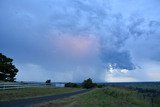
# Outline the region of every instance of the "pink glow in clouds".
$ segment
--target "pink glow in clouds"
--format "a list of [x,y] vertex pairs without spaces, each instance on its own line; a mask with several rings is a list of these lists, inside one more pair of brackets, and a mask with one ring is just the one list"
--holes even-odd
[[64,35],[66,36],[59,36],[54,38],[52,42],[53,42],[53,43],[56,48],[56,53],[58,52],[59,54],[67,56],[71,58],[83,58],[90,57],[97,54],[98,50],[98,39],[96,37],[92,36],[74,36],[66,35],[68,36]]

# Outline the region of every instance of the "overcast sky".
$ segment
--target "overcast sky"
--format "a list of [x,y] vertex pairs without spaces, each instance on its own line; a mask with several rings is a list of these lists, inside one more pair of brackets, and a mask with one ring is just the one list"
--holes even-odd
[[58,82],[82,82],[84,79],[91,78],[96,82],[102,82],[147,81],[160,81],[160,0],[123,0],[123,2],[120,0],[49,0],[0,0],[0,52],[14,59],[14,63],[19,70],[19,71],[16,77],[18,81],[45,81],[48,79]]

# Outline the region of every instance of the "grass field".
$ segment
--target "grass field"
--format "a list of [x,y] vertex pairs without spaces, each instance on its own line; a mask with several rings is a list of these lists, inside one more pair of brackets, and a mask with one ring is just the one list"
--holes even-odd
[[33,88],[28,88],[20,89],[12,90],[0,91],[0,101],[5,101],[19,99],[28,98],[41,96],[52,95],[62,93],[71,92],[76,91],[81,89],[73,88],[61,88],[45,87],[31,87]]
[[[85,94],[75,96],[61,100],[52,101],[47,103],[33,106],[34,107],[152,107],[151,103],[144,99],[140,97],[139,98],[139,93],[137,91],[129,90],[128,88],[120,87],[113,87],[109,86],[109,87],[98,89],[93,89],[92,91]],[[154,106],[157,107],[159,106]]]
[[[157,83],[133,83],[127,84],[129,83],[117,84],[109,84],[102,88],[95,88],[91,91],[84,94],[77,95],[67,98],[60,100],[56,100],[48,102],[41,104],[31,106],[34,107],[159,107],[160,103],[160,84],[159,82]],[[0,92],[0,101],[5,100],[21,99],[24,98],[35,97],[48,95],[52,95],[60,93],[71,92],[79,90],[81,90],[81,88],[55,88],[47,87],[43,88],[37,87],[39,88],[28,88],[15,90],[1,91]]]

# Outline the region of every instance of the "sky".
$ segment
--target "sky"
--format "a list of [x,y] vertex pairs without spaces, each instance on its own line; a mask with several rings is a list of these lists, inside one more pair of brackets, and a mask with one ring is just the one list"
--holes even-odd
[[16,77],[18,81],[39,81],[43,82],[50,78],[54,82],[81,82],[85,79],[91,78],[95,82],[128,82],[151,81],[160,81],[160,5],[160,0],[122,0],[98,0],[81,0],[0,0],[0,52],[14,59],[13,62],[19,71]]

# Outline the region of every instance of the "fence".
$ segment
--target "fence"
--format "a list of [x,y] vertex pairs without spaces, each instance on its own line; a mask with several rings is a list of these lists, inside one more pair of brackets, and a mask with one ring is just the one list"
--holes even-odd
[[31,87],[57,87],[55,84],[55,83],[50,84],[52,85],[47,85],[46,83],[34,82],[0,82],[0,90],[6,90],[19,89]]
[[6,90],[19,89],[31,87],[64,87],[64,85],[65,83],[58,82],[52,83],[49,85],[43,82],[0,82],[0,92],[2,90]]
[[0,85],[0,90],[5,90],[18,89],[25,88],[25,85],[19,84],[21,83],[17,83],[5,82],[1,82]]

